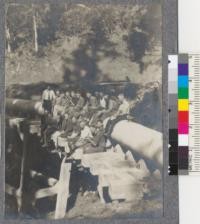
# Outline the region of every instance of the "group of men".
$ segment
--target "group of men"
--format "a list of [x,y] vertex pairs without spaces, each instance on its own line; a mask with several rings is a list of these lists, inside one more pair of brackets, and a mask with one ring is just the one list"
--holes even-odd
[[88,149],[95,151],[104,150],[106,146],[106,140],[110,135],[114,126],[119,120],[126,119],[132,119],[130,115],[131,104],[129,100],[125,98],[123,93],[121,93],[117,96],[114,94],[110,95],[97,91],[93,93],[89,92],[73,91],[61,91],[57,89],[55,92],[49,85],[43,92],[42,97],[45,113],[41,121],[42,125],[42,138],[44,146],[48,144],[48,136],[52,135],[57,138],[62,137],[66,139],[68,148],[73,149],[80,147],[84,148],[87,152]]

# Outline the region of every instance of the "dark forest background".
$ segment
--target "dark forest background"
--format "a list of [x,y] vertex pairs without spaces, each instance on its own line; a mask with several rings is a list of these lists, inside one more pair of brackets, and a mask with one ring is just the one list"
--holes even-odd
[[94,81],[124,80],[128,77],[132,81],[138,83],[144,83],[152,81],[159,81],[161,78],[161,4],[156,0],[151,4],[142,5],[126,4],[76,4],[70,3],[60,4],[17,4],[13,3],[6,6],[6,85],[15,84],[26,84],[43,82],[46,83],[67,83]]

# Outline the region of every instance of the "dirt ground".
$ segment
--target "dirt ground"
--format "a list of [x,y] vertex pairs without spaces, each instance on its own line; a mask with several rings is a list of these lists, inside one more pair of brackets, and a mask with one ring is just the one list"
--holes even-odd
[[[160,217],[163,211],[162,194],[162,182],[160,178],[152,174],[146,181],[149,190],[140,201],[131,201],[129,202],[116,200],[105,204],[101,202],[97,191],[87,191],[83,192],[79,191],[76,196],[73,192],[68,200],[68,206],[65,217],[66,219],[70,219],[95,218],[125,218],[136,217],[143,218],[151,216],[152,217]],[[9,219],[13,217],[30,219],[35,218],[42,218],[54,219],[54,214],[56,200],[56,196],[39,200],[37,202],[35,208],[30,207],[30,205],[26,207],[25,214],[17,215],[16,206],[16,202],[12,197],[6,196],[6,215]],[[30,201],[30,198],[27,198],[26,201]],[[74,199],[74,195],[76,198]]]

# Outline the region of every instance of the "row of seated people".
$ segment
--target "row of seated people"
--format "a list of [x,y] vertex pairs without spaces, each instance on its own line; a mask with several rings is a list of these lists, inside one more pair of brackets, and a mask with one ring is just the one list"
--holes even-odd
[[84,95],[77,91],[77,92],[72,91],[60,92],[58,89],[52,102],[51,111],[45,110],[45,113],[41,120],[42,132],[42,140],[45,147],[48,143],[50,137],[57,148],[60,145],[58,139],[63,138],[65,143],[63,145],[66,152],[72,151],[74,149],[81,147],[86,151],[88,150],[93,151],[105,150],[107,146],[107,140],[111,133],[115,123],[122,119],[130,119],[130,109],[131,105],[130,101],[126,99],[122,92],[117,96],[113,95],[109,95],[102,92],[96,92],[93,94],[87,91]]

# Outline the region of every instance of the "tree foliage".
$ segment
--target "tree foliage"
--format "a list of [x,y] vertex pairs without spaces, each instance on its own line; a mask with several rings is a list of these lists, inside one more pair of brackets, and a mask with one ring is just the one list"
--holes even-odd
[[[139,64],[141,74],[144,69],[143,57],[147,51],[153,51],[156,45],[160,46],[161,36],[161,7],[160,3],[156,3],[143,5],[131,4],[81,4],[67,2],[69,3],[33,4],[22,4],[12,3],[7,5],[6,15],[6,29],[7,51],[8,55],[15,57],[15,55],[26,55],[25,59],[33,62],[42,58],[46,55],[60,43],[67,41],[69,48],[72,40],[76,40],[75,48],[71,51],[67,51],[63,48],[63,52],[59,52],[57,56],[62,59],[64,74],[64,80],[68,82],[76,76],[78,80],[82,80],[87,84],[89,80],[95,80],[98,74],[105,76],[100,70],[99,65],[102,58],[108,58],[112,60],[122,55],[132,61]],[[18,63],[16,68],[20,68],[20,63]],[[117,48],[121,46],[121,51]]]
[[38,5],[22,4],[10,4],[7,8],[7,18],[6,16],[7,25],[9,29],[11,37],[11,45],[13,50],[17,49],[22,44],[31,44],[33,41],[33,15],[35,10],[36,14],[38,38],[38,44],[42,46],[50,44],[58,38],[78,36],[88,36],[92,33],[96,33],[96,37],[100,39],[103,30],[105,36],[116,32],[120,29],[128,32],[132,31],[133,26],[139,26],[151,36],[154,36],[155,30],[159,30],[160,26],[159,14],[155,13],[155,7],[158,11],[159,4],[153,4],[153,6],[131,5],[113,5],[109,4],[105,5],[101,4],[96,5],[78,4],[67,3],[59,4],[53,3],[55,4],[42,4]]

